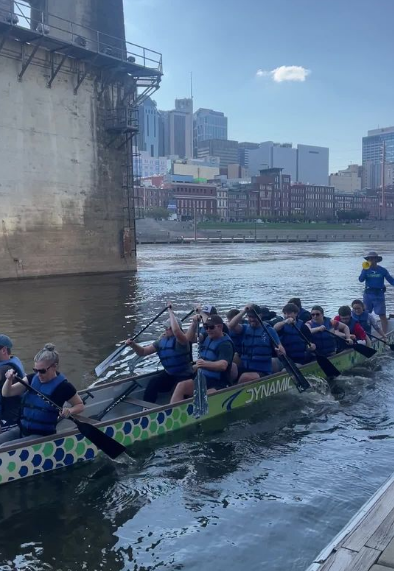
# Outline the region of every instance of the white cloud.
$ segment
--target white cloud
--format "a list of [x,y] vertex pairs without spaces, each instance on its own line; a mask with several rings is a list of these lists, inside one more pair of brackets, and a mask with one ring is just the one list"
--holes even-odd
[[312,71],[301,66],[281,66],[269,71],[259,69],[256,73],[256,77],[271,77],[275,82],[280,83],[286,81],[291,81],[304,82],[306,78]]

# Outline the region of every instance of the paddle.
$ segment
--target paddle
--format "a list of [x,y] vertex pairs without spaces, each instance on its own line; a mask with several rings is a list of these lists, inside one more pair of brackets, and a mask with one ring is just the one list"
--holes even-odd
[[394,351],[394,344],[391,344],[378,337],[371,334],[368,334],[368,336],[390,347],[391,350]]
[[378,352],[374,349],[357,343],[349,344],[342,338],[340,337],[334,333],[326,329],[327,332],[331,335],[335,336],[336,339],[343,344],[347,346],[347,348],[348,348],[352,349],[361,354],[367,358],[369,358],[376,354]]
[[[284,355],[278,355],[278,358],[286,370],[293,378],[293,380],[299,392],[302,392],[310,388],[310,384],[296,365],[288,356]],[[254,309],[252,306],[253,312],[261,325],[268,336],[273,347],[278,348],[279,346],[266,325]]]
[[[119,347],[104,360],[95,368],[95,375],[99,376],[112,364],[127,346],[125,342],[122,342],[121,346]],[[132,338],[133,341],[140,335],[152,324],[168,309],[165,307],[144,327],[136,334]]]
[[[70,415],[68,418],[75,423],[81,434],[89,440],[112,459],[116,459],[120,455],[126,451],[125,447],[90,423],[83,421],[80,416],[78,419]],[[29,390],[37,395],[52,406],[62,412],[62,407],[59,406],[38,390],[33,387],[17,376],[16,380],[26,387]]]
[[[207,390],[206,379],[201,369],[198,367],[196,376],[194,380],[193,407],[193,416],[197,419],[207,414],[208,412],[208,405]],[[198,323],[197,335],[198,359],[200,358],[201,345],[200,336],[200,319]]]
[[[320,354],[316,350],[311,352],[315,354],[317,362],[327,377],[331,378],[339,376],[341,373],[330,360],[326,357]],[[311,343],[301,330],[297,326],[294,322],[293,324],[294,328],[297,330],[299,334],[304,340],[310,347]]]

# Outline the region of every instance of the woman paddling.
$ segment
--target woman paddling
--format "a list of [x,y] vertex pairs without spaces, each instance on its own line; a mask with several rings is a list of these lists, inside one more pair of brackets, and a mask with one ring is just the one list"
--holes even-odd
[[316,305],[312,307],[311,315],[312,319],[308,322],[306,324],[310,329],[313,336],[313,342],[316,346],[317,352],[321,355],[328,357],[334,355],[337,350],[337,343],[335,337],[329,333],[334,333],[339,337],[344,338],[351,345],[353,342],[350,337],[350,332],[348,326],[343,323],[336,321],[325,316],[323,308],[320,306]]
[[[15,371],[11,369],[6,374],[6,380],[2,389],[2,394],[4,398],[23,395],[19,425],[0,435],[0,443],[6,442],[23,437],[31,438],[50,435],[56,433],[56,427],[59,414],[57,409],[45,401],[33,391],[29,391],[25,386],[15,380]],[[42,393],[59,406],[63,407],[60,417],[66,418],[71,415],[80,414],[84,409],[84,405],[74,386],[58,371],[59,355],[53,344],[48,343],[37,354],[34,359],[34,373],[24,378],[33,388]],[[66,402],[70,404],[70,408],[63,406]]]

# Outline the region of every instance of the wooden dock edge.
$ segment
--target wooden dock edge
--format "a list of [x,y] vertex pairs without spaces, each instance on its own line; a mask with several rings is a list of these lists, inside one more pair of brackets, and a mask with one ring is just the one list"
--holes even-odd
[[329,558],[333,554],[340,548],[343,543],[345,538],[350,535],[358,527],[360,523],[372,510],[376,504],[394,482],[394,473],[388,479],[371,497],[348,522],[345,526],[323,550],[315,557],[313,562],[305,571],[319,571]]

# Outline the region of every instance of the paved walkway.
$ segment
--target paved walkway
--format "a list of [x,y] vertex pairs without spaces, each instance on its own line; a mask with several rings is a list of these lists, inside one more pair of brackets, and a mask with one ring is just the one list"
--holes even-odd
[[388,571],[394,568],[394,474],[358,512],[327,548],[322,551],[307,571]]

